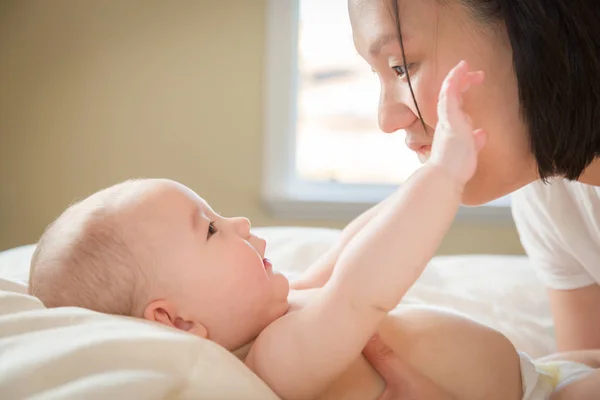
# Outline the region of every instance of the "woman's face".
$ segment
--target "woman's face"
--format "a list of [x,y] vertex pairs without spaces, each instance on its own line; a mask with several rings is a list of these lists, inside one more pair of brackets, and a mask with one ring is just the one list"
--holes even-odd
[[397,38],[397,26],[393,14],[391,0],[349,0],[350,17],[356,49],[378,75],[381,83],[381,89],[378,120],[383,132],[392,133],[402,129],[407,133],[407,146],[416,151],[432,143],[432,137],[437,121],[436,111],[438,94],[445,76],[461,60],[466,60],[472,70],[482,70],[485,74],[485,84],[470,89],[464,96],[464,108],[473,121],[474,128],[482,128],[488,132],[488,142],[480,154],[477,172],[464,190],[463,204],[479,205],[503,196],[536,179],[537,172],[534,158],[530,151],[525,126],[520,117],[517,85],[512,63],[512,52],[504,26],[488,25],[475,21],[459,0],[452,0],[441,6],[436,0],[398,0],[399,15],[408,70],[415,97],[428,132],[424,130],[416,109],[404,71],[400,44]]

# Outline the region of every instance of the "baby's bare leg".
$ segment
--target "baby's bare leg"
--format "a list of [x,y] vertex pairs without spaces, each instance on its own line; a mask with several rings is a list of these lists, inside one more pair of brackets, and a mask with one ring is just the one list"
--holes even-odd
[[397,309],[381,326],[380,334],[384,342],[393,349],[402,360],[458,399],[503,399],[521,399],[522,395],[520,363],[518,355],[510,341],[500,333],[464,317],[438,309],[409,307]]

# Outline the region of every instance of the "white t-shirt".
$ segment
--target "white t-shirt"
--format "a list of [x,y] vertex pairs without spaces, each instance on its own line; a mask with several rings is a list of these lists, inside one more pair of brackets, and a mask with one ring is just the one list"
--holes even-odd
[[567,290],[584,287],[596,283],[600,283],[600,187],[559,179],[553,179],[547,184],[537,181],[513,193],[511,200],[513,216],[524,248],[541,280],[550,288]]

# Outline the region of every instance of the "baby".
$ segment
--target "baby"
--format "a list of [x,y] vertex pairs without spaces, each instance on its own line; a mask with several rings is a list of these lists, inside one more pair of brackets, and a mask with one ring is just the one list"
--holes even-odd
[[209,339],[234,353],[280,396],[286,399],[377,399],[385,391],[384,382],[360,354],[374,333],[379,335],[406,364],[411,373],[406,389],[412,398],[435,399],[496,399],[547,398],[564,378],[555,371],[569,371],[569,377],[585,377],[579,381],[565,384],[560,390],[574,388],[593,372],[594,355],[572,355],[579,363],[559,364],[538,364],[518,353],[504,335],[457,315],[432,309],[396,308],[397,304],[421,274],[450,225],[459,206],[463,187],[476,170],[478,152],[485,143],[483,131],[474,131],[461,108],[461,92],[482,81],[482,74],[470,72],[464,62],[451,70],[440,92],[439,117],[430,159],[395,194],[351,223],[344,231],[339,242],[310,269],[317,272],[296,287],[320,287],[292,291],[286,278],[276,272],[265,257],[266,241],[252,234],[247,218],[223,218],[192,190],[169,180],[141,180],[124,182],[99,192],[68,208],[43,234],[32,259],[29,290],[49,307],[78,306],[101,312],[143,318]]

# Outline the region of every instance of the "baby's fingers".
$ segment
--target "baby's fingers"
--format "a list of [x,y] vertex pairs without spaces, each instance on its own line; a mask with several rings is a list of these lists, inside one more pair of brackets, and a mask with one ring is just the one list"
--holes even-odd
[[449,72],[444,81],[441,88],[438,103],[438,119],[440,123],[457,127],[456,125],[462,112],[460,109],[460,87],[467,73],[467,66],[466,62],[462,61]]
[[465,77],[461,83],[461,87],[460,89],[461,93],[464,93],[469,90],[469,88],[473,85],[477,85],[483,83],[484,78],[484,74],[483,71],[476,71],[472,72],[468,72]]
[[466,91],[474,84],[479,84],[483,82],[484,76],[482,71],[472,72],[468,72],[468,64],[464,61],[462,61],[450,71],[443,83],[440,93],[438,104],[438,119],[444,125],[449,125],[456,129],[471,129],[468,117],[462,110],[462,93]]
[[481,150],[485,145],[487,141],[487,132],[481,129],[476,129],[473,133],[475,141],[475,148],[477,152],[481,151]]

